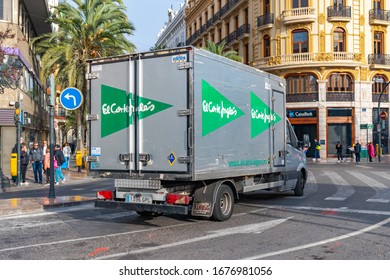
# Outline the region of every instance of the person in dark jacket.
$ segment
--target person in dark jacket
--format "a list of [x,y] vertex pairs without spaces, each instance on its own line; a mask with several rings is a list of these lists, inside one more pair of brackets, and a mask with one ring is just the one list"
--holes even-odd
[[336,148],[338,160],[339,163],[341,159],[341,161],[343,161],[343,157],[342,152],[343,152],[342,148],[343,150],[341,143],[338,141],[335,148]]
[[21,173],[21,185],[28,185],[28,182],[26,182],[26,173],[29,162],[29,156],[27,152],[27,148],[26,144],[23,143],[21,146],[21,150],[20,159],[21,160],[20,165],[21,170],[20,175]]
[[360,163],[360,156],[361,150],[361,146],[359,142],[360,141],[357,141],[354,147],[355,157],[356,163]]
[[37,142],[35,142],[32,149],[31,149],[29,154],[29,158],[32,164],[34,175],[35,183],[38,183],[38,179],[39,179],[39,183],[42,184],[42,171],[43,153],[42,149],[39,147]]

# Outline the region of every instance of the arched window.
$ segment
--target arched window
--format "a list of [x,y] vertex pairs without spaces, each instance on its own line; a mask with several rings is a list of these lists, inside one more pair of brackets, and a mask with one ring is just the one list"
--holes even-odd
[[345,52],[345,33],[344,29],[340,28],[337,28],[334,30],[333,39],[334,52]]
[[[385,86],[387,81],[386,82],[386,77],[383,75],[375,75],[372,80],[373,84],[372,85],[372,93],[375,94],[380,94]],[[387,86],[387,87],[383,93],[386,94],[388,94],[389,90],[389,86]]]
[[308,34],[307,30],[303,30],[302,29],[298,30],[294,30],[292,33],[292,43],[293,53],[304,53],[308,52]]
[[303,74],[291,75],[286,77],[286,90],[287,94],[300,94],[313,93],[317,93],[318,89],[317,78],[313,75],[309,73],[301,73]]
[[263,38],[264,47],[263,50],[263,57],[269,57],[271,54],[270,45],[271,45],[270,41],[270,37],[269,35],[265,35]]
[[327,86],[328,92],[339,93],[349,93],[353,92],[353,80],[349,74],[345,73],[332,73],[328,78],[327,82]]

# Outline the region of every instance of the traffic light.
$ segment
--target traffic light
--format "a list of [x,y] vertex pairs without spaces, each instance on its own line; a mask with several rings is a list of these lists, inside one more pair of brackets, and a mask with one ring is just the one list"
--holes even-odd
[[15,102],[14,120],[16,125],[20,122],[20,106],[19,102]]

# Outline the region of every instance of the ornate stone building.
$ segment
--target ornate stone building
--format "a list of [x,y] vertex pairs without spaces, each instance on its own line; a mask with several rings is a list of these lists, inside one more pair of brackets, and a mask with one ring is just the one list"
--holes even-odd
[[[188,2],[186,14],[187,36],[187,43],[202,47],[210,40],[218,43],[225,39],[227,49],[234,49],[243,57],[245,62],[255,67],[282,77],[286,79],[286,100],[287,114],[299,138],[308,133],[311,139],[318,138],[322,144],[321,157],[331,157],[336,154],[335,145],[339,140],[346,149],[358,140],[364,147],[368,141],[378,143],[378,102],[381,95],[380,110],[389,113],[389,101],[387,84],[390,80],[390,61],[387,29],[390,24],[390,1],[378,0],[367,1],[351,0],[288,0],[284,1],[258,0],[193,0]],[[388,120],[380,121],[383,151],[388,152],[388,139],[389,129]],[[314,152],[312,146],[308,156]]]

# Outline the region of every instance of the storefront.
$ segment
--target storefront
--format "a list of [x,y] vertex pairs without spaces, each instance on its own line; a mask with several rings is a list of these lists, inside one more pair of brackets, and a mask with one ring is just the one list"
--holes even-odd
[[303,140],[303,135],[308,134],[310,139],[311,145],[308,150],[307,157],[314,157],[314,139],[318,137],[318,117],[317,108],[311,108],[309,109],[296,109],[292,110],[288,109],[287,112],[287,116],[292,125],[297,136],[298,140]]
[[340,142],[343,147],[343,155],[349,155],[349,151],[348,148],[351,147],[355,140],[353,138],[354,133],[353,118],[353,108],[328,108],[327,111],[327,157],[334,157],[337,155],[335,147],[338,141]]

